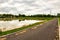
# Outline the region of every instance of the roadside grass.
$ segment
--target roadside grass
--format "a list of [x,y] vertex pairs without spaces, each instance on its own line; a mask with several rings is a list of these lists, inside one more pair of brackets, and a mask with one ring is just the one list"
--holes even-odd
[[58,19],[58,23],[60,26],[60,16]]
[[40,24],[48,21],[54,18],[52,17],[21,17],[17,18],[14,19],[24,20],[26,19],[29,20],[46,20],[44,22],[40,22],[30,25],[19,28],[7,31],[3,32],[0,32],[0,36],[6,35],[12,33],[23,30],[27,28],[31,28],[32,27]]

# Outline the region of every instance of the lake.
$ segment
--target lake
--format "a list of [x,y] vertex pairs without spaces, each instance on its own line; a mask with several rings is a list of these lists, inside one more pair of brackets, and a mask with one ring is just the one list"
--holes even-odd
[[16,20],[13,20],[9,21],[0,21],[0,29],[1,31],[5,31],[14,29],[19,28],[30,25],[38,22],[42,22],[42,20],[22,20],[24,21]]

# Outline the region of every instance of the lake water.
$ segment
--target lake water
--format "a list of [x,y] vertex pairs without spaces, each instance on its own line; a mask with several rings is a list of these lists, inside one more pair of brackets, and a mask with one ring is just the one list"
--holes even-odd
[[27,20],[21,21],[17,20],[14,20],[10,21],[0,21],[0,29],[1,31],[5,31],[14,29],[18,28],[29,25],[39,22],[42,22],[42,19],[41,21],[39,20]]

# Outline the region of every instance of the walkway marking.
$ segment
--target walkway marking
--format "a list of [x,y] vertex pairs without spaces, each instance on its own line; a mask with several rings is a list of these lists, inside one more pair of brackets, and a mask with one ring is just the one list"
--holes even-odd
[[0,40],[6,40],[6,38],[0,38]]
[[22,34],[28,31],[24,30],[23,31],[15,34],[16,35]]
[[56,40],[55,38],[54,40]]
[[25,33],[27,31],[25,30],[21,32],[19,33]]
[[33,30],[37,28],[38,27],[34,27],[32,28]]
[[55,37],[58,38],[58,36]]

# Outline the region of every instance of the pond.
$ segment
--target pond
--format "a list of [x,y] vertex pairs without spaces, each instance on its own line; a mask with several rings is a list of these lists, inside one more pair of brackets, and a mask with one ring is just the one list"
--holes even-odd
[[19,28],[30,25],[38,22],[42,22],[42,20],[22,20],[24,21],[17,20],[13,20],[11,21],[0,21],[0,31],[5,31],[14,29]]

